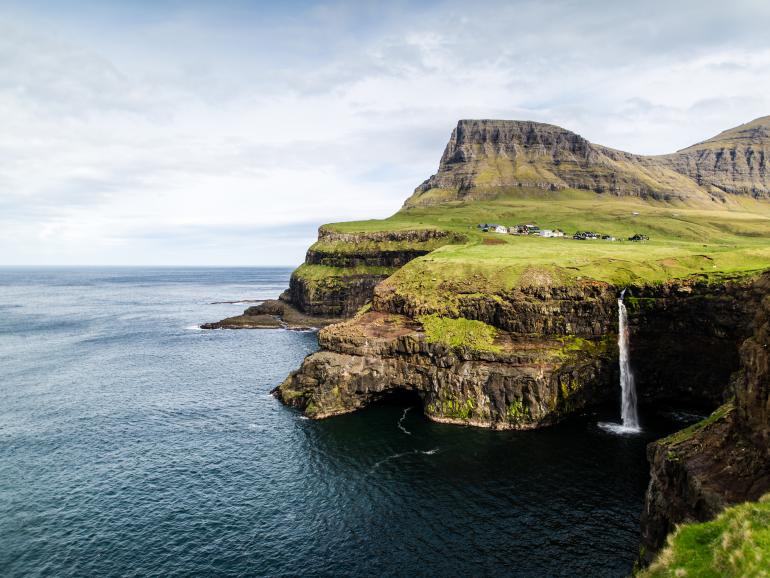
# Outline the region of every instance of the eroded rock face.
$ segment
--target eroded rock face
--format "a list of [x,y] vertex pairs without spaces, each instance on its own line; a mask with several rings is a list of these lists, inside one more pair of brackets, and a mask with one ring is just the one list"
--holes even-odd
[[422,400],[425,414],[436,421],[496,428],[530,428],[549,424],[572,412],[611,395],[611,378],[615,364],[614,353],[606,340],[570,340],[522,338],[506,333],[498,334],[496,351],[476,351],[429,342],[413,320],[398,315],[373,312],[362,315],[351,321],[326,328],[318,335],[322,350],[306,358],[301,368],[289,376],[274,392],[282,401],[300,409],[310,417],[321,418],[353,411],[369,404],[394,390],[403,389],[417,392]]
[[748,195],[758,198],[767,198],[770,192],[770,117],[764,117],[724,132],[713,138],[673,154],[661,158],[678,172],[692,179],[702,186],[714,187],[726,193]]
[[[499,330],[492,350],[481,351],[429,342],[419,319],[435,312],[384,285],[377,287],[371,311],[348,322],[328,327],[319,334],[320,351],[312,355],[276,391],[278,397],[318,419],[359,409],[396,389],[413,390],[420,395],[426,415],[435,420],[497,428],[528,428],[551,424],[581,408],[615,398],[617,394],[617,288],[605,284],[589,283],[577,286],[519,288],[509,294],[491,295],[468,294],[458,301],[457,317],[485,323]],[[737,344],[750,333],[759,292],[751,281],[711,285],[690,280],[659,285],[630,288],[627,301],[632,332],[632,356],[640,399],[714,408],[725,400],[729,375],[738,368]]]
[[735,374],[732,385],[736,400],[727,403],[704,422],[649,445],[648,456],[651,466],[651,476],[642,517],[642,560],[647,563],[664,544],[666,537],[678,523],[710,520],[728,505],[749,500],[756,500],[770,489],[770,455],[768,410],[770,406],[770,275],[766,274],[753,286],[763,297],[754,302],[759,311],[756,317],[754,334],[740,348],[740,371]]
[[345,318],[351,316],[370,300],[375,288],[389,274],[347,274],[343,273],[339,275],[330,275],[321,279],[306,279],[295,275],[291,277],[288,291],[286,295],[290,303],[306,314],[315,316]]
[[392,273],[412,260],[427,254],[437,246],[454,242],[461,242],[465,239],[454,233],[431,229],[377,232],[341,233],[322,226],[319,230],[318,242],[306,252],[305,266],[322,267],[321,274],[308,275],[302,266],[292,274],[286,299],[301,312],[312,316],[345,318],[350,317],[372,298],[375,286]]

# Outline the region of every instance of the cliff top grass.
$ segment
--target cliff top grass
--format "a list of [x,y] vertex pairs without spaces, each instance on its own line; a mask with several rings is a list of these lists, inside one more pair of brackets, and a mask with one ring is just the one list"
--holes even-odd
[[688,576],[706,578],[722,578],[770,575],[770,493],[756,502],[745,503],[727,509],[714,520],[706,523],[681,525],[669,538],[668,545],[648,569],[636,575],[641,578],[655,578]]
[[[453,203],[438,206],[408,208],[385,220],[332,224],[330,228],[344,232],[436,228],[463,234],[468,241],[461,245],[446,245],[410,263],[396,273],[388,282],[399,291],[417,292],[430,302],[439,302],[449,294],[503,292],[525,285],[573,284],[593,280],[621,286],[662,282],[695,274],[713,280],[752,274],[770,267],[770,202],[732,196],[726,204],[716,200],[712,209],[598,194],[586,191],[541,191],[523,190],[513,194],[505,194],[494,200]],[[569,237],[563,238],[527,237],[480,232],[475,225],[486,222],[508,225],[532,223],[544,228],[561,228]],[[570,238],[573,232],[587,230],[614,236],[618,241],[591,240],[577,241]],[[646,235],[651,239],[645,242],[631,242],[626,239],[636,233]],[[495,239],[494,244],[485,244],[484,239]]]
[[422,324],[428,343],[440,343],[450,348],[466,348],[476,351],[499,351],[499,347],[493,343],[497,334],[497,329],[481,321],[458,318],[449,318],[433,314],[420,317],[419,320]]

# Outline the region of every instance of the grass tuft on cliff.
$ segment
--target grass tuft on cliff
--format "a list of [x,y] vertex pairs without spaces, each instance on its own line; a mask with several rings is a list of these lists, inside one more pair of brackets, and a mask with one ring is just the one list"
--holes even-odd
[[638,574],[638,578],[688,577],[710,578],[753,577],[770,576],[770,493],[756,502],[749,502],[728,508],[714,520],[704,523],[680,525],[669,537],[668,545],[648,569]]
[[453,349],[466,348],[475,351],[499,351],[499,347],[493,343],[497,334],[497,329],[483,322],[461,318],[452,318],[444,317],[434,314],[419,317],[425,333],[427,341],[431,343],[439,343]]

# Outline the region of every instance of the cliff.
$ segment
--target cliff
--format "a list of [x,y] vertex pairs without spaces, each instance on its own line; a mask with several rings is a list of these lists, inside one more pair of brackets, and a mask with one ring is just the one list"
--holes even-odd
[[740,347],[740,370],[735,374],[731,388],[734,397],[703,422],[650,445],[648,455],[651,466],[651,478],[642,519],[643,555],[646,562],[664,545],[667,536],[679,523],[710,520],[731,504],[757,499],[770,490],[770,311],[770,275],[766,274],[754,285],[762,298],[757,302],[759,311],[754,322],[755,331]]
[[673,154],[657,158],[675,171],[688,177],[701,186],[731,194],[748,195],[760,198],[767,198],[770,193],[770,171],[767,166],[770,161],[770,116],[766,116],[732,129],[725,131],[710,139]]
[[288,291],[284,299],[306,314],[317,316],[349,317],[371,299],[375,286],[405,264],[445,244],[464,241],[464,236],[446,231],[429,228],[410,230],[359,232],[338,232],[328,227],[320,227],[318,240],[307,252],[305,263],[292,274]]
[[[312,355],[275,390],[279,398],[316,419],[353,411],[402,389],[414,392],[420,398],[425,415],[432,420],[496,428],[526,429],[551,424],[580,409],[614,398],[617,392],[617,286],[590,282],[573,286],[527,286],[514,291],[462,296],[450,315],[445,308],[430,309],[403,298],[386,283],[377,287],[371,309],[344,323],[333,325],[319,332],[320,351]],[[629,287],[629,317],[634,333],[632,356],[638,361],[638,389],[642,400],[714,407],[724,401],[727,381],[738,366],[737,343],[748,335],[759,294],[749,280],[712,285],[690,279],[661,285]]]
[[[706,421],[649,447],[652,476],[642,523],[647,562],[679,521],[711,519],[728,504],[757,497],[768,489],[767,461],[768,434],[767,333],[770,250],[770,188],[765,161],[770,138],[770,117],[764,117],[674,154],[654,157],[635,155],[596,145],[565,129],[529,121],[459,121],[441,158],[438,172],[419,186],[400,212],[385,220],[324,225],[283,298],[303,312],[348,319],[319,331],[319,349],[273,391],[278,398],[316,420],[356,410],[392,394],[410,392],[430,420],[498,429],[527,429],[551,425],[580,410],[617,397],[617,294],[625,288],[638,393],[642,403],[720,409]],[[485,233],[478,223],[535,224],[542,228],[602,232],[604,240],[586,241]]]

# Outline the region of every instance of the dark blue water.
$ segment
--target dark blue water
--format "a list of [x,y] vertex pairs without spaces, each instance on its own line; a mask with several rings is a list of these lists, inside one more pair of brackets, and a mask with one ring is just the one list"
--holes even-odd
[[638,548],[638,523],[647,475],[644,444],[668,426],[654,426],[641,437],[614,437],[596,427],[597,416],[584,416],[558,427],[534,432],[496,432],[430,423],[414,407],[397,427],[405,408],[393,404],[315,423],[278,404],[268,393],[317,346],[315,334],[278,330],[200,331],[194,325],[241,312],[245,304],[209,304],[214,301],[275,297],[288,285],[288,269],[204,269],[20,270],[0,269],[0,575],[9,576],[186,576],[402,575],[622,576],[629,572]]

